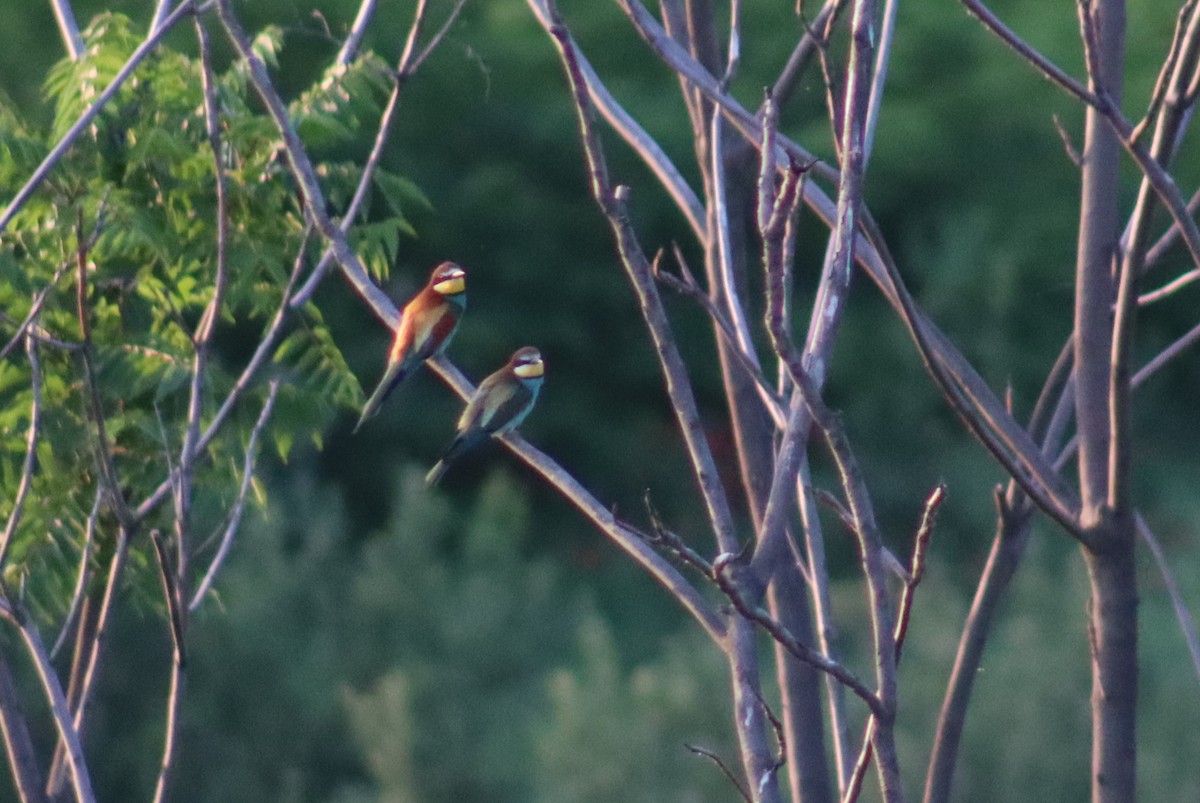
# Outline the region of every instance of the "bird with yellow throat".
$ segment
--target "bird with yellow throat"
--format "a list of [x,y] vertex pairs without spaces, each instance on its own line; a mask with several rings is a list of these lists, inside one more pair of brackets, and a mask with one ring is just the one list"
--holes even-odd
[[426,360],[443,353],[453,337],[466,306],[466,273],[462,267],[447,260],[433,270],[427,283],[403,308],[400,321],[396,329],[383,376],[367,401],[354,430],[358,431],[366,420],[375,414],[388,396],[411,372]]
[[505,365],[482,381],[457,422],[455,437],[426,477],[426,484],[430,486],[438,482],[453,461],[492,437],[512,431],[523,422],[533,407],[544,379],[544,364],[541,353],[535,347],[525,347],[516,351]]

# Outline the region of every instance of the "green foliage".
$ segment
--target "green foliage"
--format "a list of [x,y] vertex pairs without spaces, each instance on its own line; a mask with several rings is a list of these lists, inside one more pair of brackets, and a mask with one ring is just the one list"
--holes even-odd
[[[90,407],[93,386],[123,495],[136,506],[167,479],[165,454],[178,454],[186,424],[197,329],[216,291],[218,209],[215,161],[204,118],[201,62],[181,51],[161,47],[144,61],[11,223],[0,241],[0,300],[10,333],[44,292],[36,331],[72,347],[41,343],[41,438],[30,498],[4,567],[6,580],[32,579],[27,592],[40,613],[54,618],[66,609],[84,530],[97,491],[98,427]],[[279,137],[237,64],[215,76],[221,167],[226,183],[227,275],[210,362],[204,378],[202,430],[233,388],[249,351],[281,306],[292,264],[306,237],[303,211],[280,152]],[[85,54],[77,61],[64,60],[51,70],[44,86],[55,119],[43,128],[0,99],[0,196],[12,197],[61,135],[108,85],[143,37],[129,18],[109,12],[96,17],[84,32]],[[336,410],[358,405],[362,393],[317,307],[309,305],[276,349],[272,369],[283,387],[267,436],[285,459],[296,441],[317,443]],[[337,161],[378,113],[389,81],[385,63],[369,54],[327,75],[299,94],[290,109],[332,191],[333,201],[345,203],[361,172]],[[196,529],[219,527],[238,485],[243,452],[267,390],[257,376],[203,456],[214,469],[197,478]],[[31,366],[18,344],[0,371],[0,518],[9,515],[19,482],[33,396]],[[412,207],[423,196],[398,176],[383,177],[394,212],[374,223],[394,240],[413,233],[395,198]],[[284,42],[279,29],[259,33],[254,48],[270,62]],[[101,515],[98,539],[112,541],[114,520]],[[91,350],[95,377],[87,376],[81,353]],[[148,525],[170,526],[166,507]],[[81,282],[86,322],[79,317],[76,294]],[[91,341],[82,346],[85,322]]]

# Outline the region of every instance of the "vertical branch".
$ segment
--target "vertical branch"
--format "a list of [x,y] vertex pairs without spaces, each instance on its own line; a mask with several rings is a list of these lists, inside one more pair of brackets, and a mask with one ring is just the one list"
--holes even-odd
[[[562,58],[576,111],[592,193],[613,231],[621,261],[631,281],[666,379],[667,388],[720,551],[728,556],[739,551],[731,513],[701,422],[689,379],[654,282],[652,269],[635,236],[625,208],[627,189],[612,187],[592,117],[592,105],[576,56],[574,43],[551,4],[546,7],[553,22],[550,32]],[[756,651],[752,624],[737,617],[731,621],[726,643],[733,683],[736,725],[741,747],[743,765],[755,800],[773,803],[780,799],[773,754],[767,742],[760,698]]]
[[1124,65],[1124,0],[1080,0],[1079,8],[1091,90],[1101,99],[1104,109],[1087,108],[1076,292],[1075,339],[1076,418],[1080,444],[1079,467],[1082,506],[1080,522],[1090,540],[1083,552],[1090,580],[1089,632],[1092,651],[1092,801],[1099,803],[1134,800],[1136,787],[1137,600],[1132,512],[1125,504],[1115,509],[1111,502],[1120,488],[1111,486],[1109,468],[1114,406],[1120,416],[1127,406],[1124,398],[1113,398],[1112,356],[1115,352],[1110,308],[1115,300],[1113,269],[1120,232],[1118,218],[1120,139],[1110,125],[1108,109],[1120,108]]
[[[1120,232],[1118,214],[1120,142],[1099,110],[1088,106],[1086,118],[1075,300],[1075,357],[1076,417],[1080,441],[1079,468],[1083,524],[1094,526],[1107,499],[1107,467],[1109,444],[1109,356],[1111,352],[1110,310],[1115,299],[1112,272]],[[1094,58],[1103,57],[1104,74],[1090,75],[1092,92],[1118,92],[1114,100],[1119,101],[1123,67],[1121,13],[1110,19],[1108,14],[1121,9],[1120,0],[1096,0],[1096,10],[1104,15],[1097,22],[1105,46],[1099,55],[1094,47],[1087,48]],[[1081,3],[1080,12],[1083,21],[1092,20],[1093,8]]]
[[186,606],[182,604],[183,594],[179,584],[179,567],[172,567],[166,545],[159,531],[154,529],[150,535],[158,562],[168,614],[171,624],[172,643],[174,648],[168,695],[164,743],[159,773],[155,788],[154,803],[163,803],[166,797],[180,732],[180,713],[186,680],[186,653],[185,628]]
[[[895,661],[898,666],[911,617],[916,588],[923,578],[926,565],[926,555],[937,513],[945,497],[945,484],[939,484],[926,500],[914,542],[914,548],[900,603],[894,630]],[[868,719],[858,760],[843,797],[847,803],[853,803],[858,797],[873,754],[873,744],[878,723],[873,713]]]

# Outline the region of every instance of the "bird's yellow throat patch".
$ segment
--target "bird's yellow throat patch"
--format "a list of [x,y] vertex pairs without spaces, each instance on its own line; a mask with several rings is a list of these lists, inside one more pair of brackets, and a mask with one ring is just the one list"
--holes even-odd
[[525,379],[541,377],[544,375],[544,363],[540,361],[539,362],[517,365],[513,370],[518,377]]
[[465,277],[455,277],[438,282],[432,288],[441,295],[451,295],[464,292],[465,288]]

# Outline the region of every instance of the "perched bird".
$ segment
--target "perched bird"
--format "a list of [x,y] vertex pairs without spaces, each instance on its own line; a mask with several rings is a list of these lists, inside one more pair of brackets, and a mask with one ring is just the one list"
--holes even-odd
[[388,395],[418,366],[428,358],[441,354],[447,347],[458,325],[466,304],[464,269],[455,263],[447,261],[440,264],[433,271],[425,287],[406,304],[402,312],[383,376],[364,407],[354,431],[358,430],[368,418],[375,414]]
[[493,436],[510,432],[521,424],[533,407],[544,378],[544,363],[540,353],[535,347],[525,347],[516,351],[505,365],[482,381],[457,422],[456,436],[426,477],[426,484],[430,486],[438,482],[453,461]]

